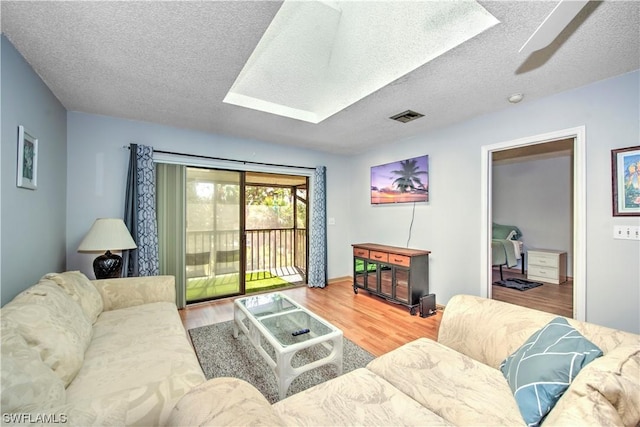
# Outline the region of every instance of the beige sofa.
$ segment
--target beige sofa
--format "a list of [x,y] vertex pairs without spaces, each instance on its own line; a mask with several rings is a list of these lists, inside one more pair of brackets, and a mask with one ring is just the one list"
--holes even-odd
[[[375,359],[366,367],[346,374],[270,405],[254,387],[238,379],[228,378],[212,379],[194,388],[179,401],[167,422],[171,425],[287,425],[292,426],[315,425],[329,426],[346,425],[426,425],[513,426],[525,424],[512,392],[499,367],[503,360],[522,345],[533,334],[556,316],[496,301],[470,296],[459,295],[452,298],[446,306],[439,331],[438,342],[427,339],[419,339]],[[604,355],[584,367],[544,420],[543,425],[575,426],[588,425],[616,425],[637,426],[640,422],[640,336],[587,323],[569,320],[573,326],[602,350]]]
[[50,423],[78,426],[99,425],[163,425],[175,404],[185,393],[206,380],[187,337],[176,308],[173,276],[98,280],[90,281],[80,271],[46,275],[38,284],[24,291],[1,309],[1,407],[3,424]]

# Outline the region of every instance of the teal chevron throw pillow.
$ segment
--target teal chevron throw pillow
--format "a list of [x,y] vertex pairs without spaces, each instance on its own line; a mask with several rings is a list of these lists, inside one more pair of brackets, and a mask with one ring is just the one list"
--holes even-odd
[[500,369],[507,380],[516,400],[524,420],[530,426],[538,426],[569,386],[571,382],[583,367],[603,354],[601,349],[587,339],[568,323],[565,318],[557,317],[530,337],[519,349],[502,362]]

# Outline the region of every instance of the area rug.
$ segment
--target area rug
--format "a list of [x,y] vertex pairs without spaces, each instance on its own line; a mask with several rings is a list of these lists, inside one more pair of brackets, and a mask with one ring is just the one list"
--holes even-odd
[[504,287],[523,291],[544,285],[539,282],[535,282],[524,279],[510,278],[493,282],[493,284]]
[[[237,339],[233,338],[233,321],[229,321],[188,330],[199,361],[207,379],[218,377],[237,377],[245,380],[259,389],[269,402],[274,403],[279,400],[278,389],[275,374],[241,331]],[[337,377],[335,365],[325,365],[304,373],[294,379],[289,388],[287,394],[289,396],[333,378]],[[359,368],[364,367],[375,357],[348,339],[343,338],[343,374]],[[299,352],[293,357],[292,366],[299,366],[310,360],[316,360],[328,354],[328,350],[319,345]],[[268,343],[264,343],[265,350],[273,355],[273,350]]]

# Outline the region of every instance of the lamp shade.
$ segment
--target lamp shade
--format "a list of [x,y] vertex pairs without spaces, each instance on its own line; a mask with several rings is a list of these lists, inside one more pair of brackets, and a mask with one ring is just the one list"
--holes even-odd
[[99,218],[94,223],[79,246],[77,251],[84,252],[133,249],[137,246],[122,219],[116,218]]

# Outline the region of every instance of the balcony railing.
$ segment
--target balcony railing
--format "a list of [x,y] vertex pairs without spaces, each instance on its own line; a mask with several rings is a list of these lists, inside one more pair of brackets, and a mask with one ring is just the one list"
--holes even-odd
[[[303,276],[306,272],[307,245],[305,229],[261,229],[246,231],[246,272],[265,271],[277,274],[278,271],[295,271]],[[187,231],[186,252],[187,277],[194,277],[213,276],[232,273],[239,271],[240,252],[240,235],[238,231],[226,231]],[[247,275],[249,281],[251,276]]]

